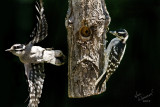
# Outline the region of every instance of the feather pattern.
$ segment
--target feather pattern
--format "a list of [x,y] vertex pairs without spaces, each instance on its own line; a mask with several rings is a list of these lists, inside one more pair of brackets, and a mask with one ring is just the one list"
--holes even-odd
[[43,63],[37,64],[33,64],[34,63],[30,64],[25,64],[25,73],[27,77],[29,86],[29,95],[30,99],[29,102],[28,107],[38,107],[39,102],[40,104],[39,98],[41,97],[43,86],[44,81],[45,77],[44,70],[44,65]]
[[[39,100],[41,96],[42,92],[43,85],[45,77],[44,68],[44,63],[49,63],[58,66],[59,66],[65,63],[62,61],[65,58],[62,52],[63,51],[58,50],[46,49],[39,46],[34,46],[34,44],[39,42],[43,40],[48,34],[47,35],[48,27],[47,22],[44,14],[44,10],[42,2],[42,0],[39,1],[41,2],[37,2],[35,7],[39,14],[37,17],[38,22],[32,33],[31,37],[33,37],[33,40],[28,43],[27,45],[19,44],[14,44],[14,45],[10,47],[12,48],[5,50],[10,52],[14,55],[18,56],[21,62],[24,64],[25,68],[25,73],[27,77],[29,88],[29,95],[30,99],[29,102],[28,107],[38,107],[38,105],[40,102]],[[60,59],[62,56],[62,60]]]
[[[121,39],[115,38],[110,42],[110,43],[108,47],[107,48],[107,52],[106,59],[105,59],[107,62],[106,68],[102,75],[99,77],[96,83],[96,91],[98,88],[100,92],[102,86],[104,82],[108,80],[110,77],[115,71],[118,67],[123,57],[125,51],[126,45],[127,44],[121,43],[123,42],[119,40]],[[116,45],[113,45],[114,44]]]
[[37,20],[38,22],[36,26],[32,32],[31,36],[29,37],[33,37],[33,40],[31,42],[32,45],[41,41],[45,38],[47,37],[48,33],[48,25],[45,17],[43,4],[41,0],[40,1],[40,3],[37,2],[35,6],[36,9],[39,14],[37,17]]

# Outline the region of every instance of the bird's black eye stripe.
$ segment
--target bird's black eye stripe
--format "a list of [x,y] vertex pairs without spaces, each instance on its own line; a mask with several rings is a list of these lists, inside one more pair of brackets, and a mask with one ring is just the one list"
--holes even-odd
[[14,46],[13,49],[19,51],[23,51],[24,50],[23,45],[16,45],[18,46]]
[[20,46],[16,46],[16,49],[21,48]]
[[122,36],[126,34],[119,33],[118,34],[118,35]]
[[118,35],[122,37],[126,37],[126,33],[118,33]]
[[22,46],[14,46],[14,49],[18,49],[22,48]]

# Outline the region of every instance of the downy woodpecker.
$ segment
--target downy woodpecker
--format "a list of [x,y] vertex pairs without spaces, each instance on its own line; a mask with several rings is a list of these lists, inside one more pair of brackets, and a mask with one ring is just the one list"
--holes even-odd
[[38,22],[31,35],[31,37],[33,37],[32,41],[30,41],[27,45],[21,44],[14,44],[11,48],[6,50],[19,57],[20,61],[24,64],[25,69],[25,73],[27,77],[29,86],[29,95],[30,99],[29,102],[28,107],[38,107],[40,97],[41,97],[44,80],[45,76],[44,69],[44,63],[48,63],[59,66],[63,64],[65,62],[61,62],[60,58],[64,58],[62,51],[58,50],[54,50],[46,48],[43,48],[39,46],[35,46],[33,45],[43,40],[48,34],[48,25],[45,17],[43,5],[42,0],[40,0],[40,2],[35,5],[36,9],[37,10],[39,14],[37,17]]
[[101,88],[104,82],[107,82],[109,78],[118,67],[122,59],[125,52],[126,46],[126,42],[128,38],[128,32],[124,29],[120,29],[115,31],[110,31],[109,33],[113,34],[115,37],[116,35],[116,37],[112,39],[107,48],[105,51],[105,64],[102,75],[98,78],[95,84],[96,88],[97,91],[97,89],[101,90]]

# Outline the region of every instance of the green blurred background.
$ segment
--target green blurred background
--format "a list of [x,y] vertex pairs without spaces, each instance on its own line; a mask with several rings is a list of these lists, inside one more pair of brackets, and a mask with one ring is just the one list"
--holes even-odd
[[[110,30],[115,30],[121,28],[125,28],[129,33],[129,39],[127,43],[127,47],[126,52],[122,61],[117,71],[115,72],[107,83],[107,91],[101,95],[80,99],[72,99],[68,98],[67,91],[67,64],[60,67],[57,67],[49,64],[45,64],[46,75],[41,102],[38,107],[152,107],[160,107],[160,20],[160,0],[106,0],[106,4],[111,17]],[[20,63],[19,59],[11,54],[4,51],[5,49],[10,48],[10,46],[16,43],[28,43],[30,35],[36,23],[36,11],[34,7],[35,3],[35,0],[3,0],[0,7],[1,11],[1,26],[0,33],[1,37],[0,42],[1,71],[1,84],[0,107],[26,107],[29,101],[25,102],[28,96],[28,86],[24,72],[24,67],[22,63]],[[49,27],[49,35],[40,45],[44,47],[54,47],[54,49],[58,49],[63,51],[67,56],[67,34],[64,23],[65,23],[65,18],[68,8],[68,4],[67,0],[44,0],[45,12]],[[146,98],[142,101],[138,101],[138,98],[134,97],[138,94],[142,94],[138,97],[144,97],[148,95],[152,94],[150,97]],[[109,41],[112,37],[112,36],[108,34]]]

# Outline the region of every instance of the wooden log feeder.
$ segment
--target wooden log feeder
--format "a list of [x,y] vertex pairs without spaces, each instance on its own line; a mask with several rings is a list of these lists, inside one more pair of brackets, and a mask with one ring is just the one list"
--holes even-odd
[[68,96],[71,98],[81,98],[100,94],[106,90],[106,85],[107,84],[103,83],[101,90],[96,90],[95,85],[96,81],[103,72],[105,60],[104,55],[104,51],[106,47],[106,34],[110,21],[110,17],[108,12],[106,8],[105,1],[103,0],[68,0],[69,4],[69,7],[65,21],[65,23],[68,33],[68,49],[69,53],[68,58]]

